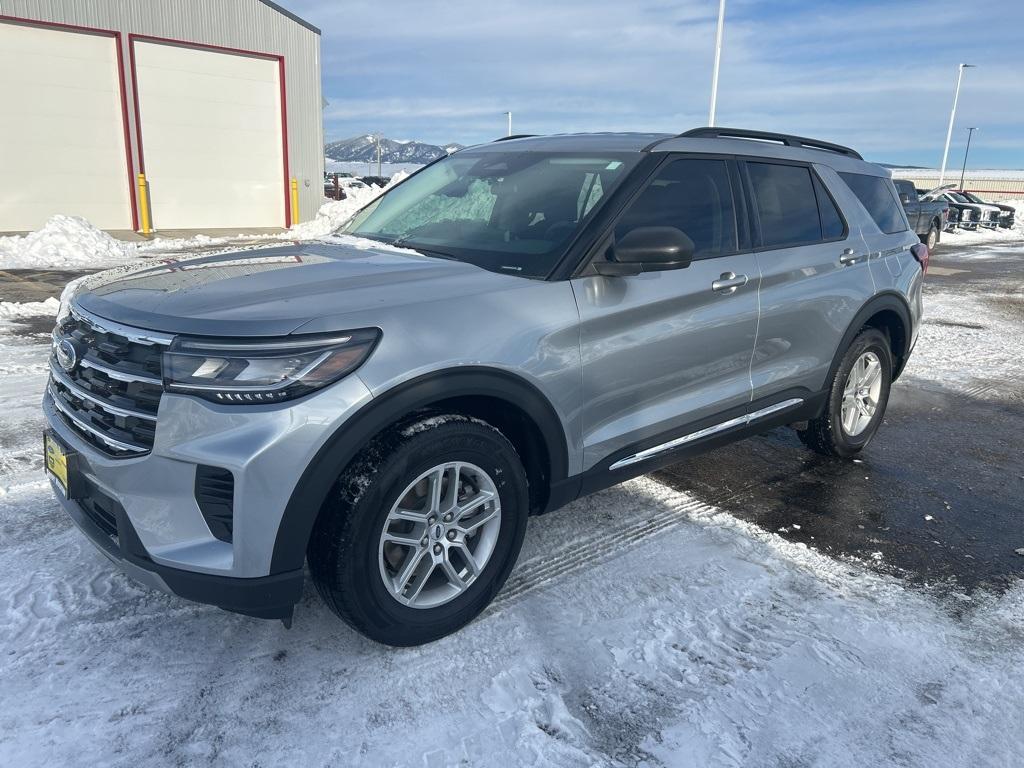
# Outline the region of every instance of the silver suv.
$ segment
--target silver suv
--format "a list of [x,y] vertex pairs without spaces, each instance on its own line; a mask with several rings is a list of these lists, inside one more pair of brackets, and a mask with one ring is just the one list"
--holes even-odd
[[412,645],[437,639],[475,618],[500,590],[521,549],[527,518],[685,456],[782,425],[794,425],[810,449],[846,458],[866,447],[882,421],[891,383],[904,367],[917,337],[927,250],[909,228],[888,173],[843,146],[786,135],[705,127],[678,136],[617,134],[516,137],[459,151],[426,167],[366,207],[327,241],[135,266],[94,275],[65,293],[56,327],[46,396],[46,468],[69,516],[109,558],[141,582],[186,598],[290,624],[306,569],[329,607],[360,632],[385,644]]

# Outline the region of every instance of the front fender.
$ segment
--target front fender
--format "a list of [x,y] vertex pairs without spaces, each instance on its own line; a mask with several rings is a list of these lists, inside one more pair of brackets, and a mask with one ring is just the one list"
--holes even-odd
[[486,397],[501,400],[522,411],[532,420],[542,436],[550,463],[549,474],[551,486],[564,486],[568,471],[568,449],[567,436],[555,409],[536,387],[517,375],[489,367],[468,366],[426,374],[404,383],[376,397],[358,411],[332,434],[307,466],[290,497],[281,520],[273,551],[271,574],[303,567],[308,541],[320,510],[331,488],[346,467],[373,438],[408,415],[442,401],[460,397]]

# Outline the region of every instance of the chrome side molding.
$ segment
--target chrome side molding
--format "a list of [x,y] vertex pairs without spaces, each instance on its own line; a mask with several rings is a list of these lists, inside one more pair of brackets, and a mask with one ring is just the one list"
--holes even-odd
[[801,398],[792,398],[758,410],[746,415],[728,420],[712,426],[691,433],[620,459],[609,467],[610,471],[637,463],[674,449],[680,446],[735,427],[743,426],[777,412],[797,406],[805,401]]

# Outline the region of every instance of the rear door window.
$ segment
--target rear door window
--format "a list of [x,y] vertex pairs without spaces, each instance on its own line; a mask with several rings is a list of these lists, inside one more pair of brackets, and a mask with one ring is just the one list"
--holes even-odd
[[[822,224],[814,183],[810,169],[805,166],[755,162],[746,162],[755,200],[755,206],[760,225],[762,246],[769,248],[787,247],[819,242],[823,239]],[[831,227],[834,232],[834,220]]]
[[891,181],[885,178],[863,174],[844,172],[839,174],[854,193],[882,232],[889,234],[906,231],[907,227],[899,201]]
[[736,212],[727,164],[725,160],[692,158],[675,160],[662,168],[616,224],[614,233],[617,241],[635,228],[670,226],[680,229],[695,243],[694,258],[711,258],[736,252],[738,248]]

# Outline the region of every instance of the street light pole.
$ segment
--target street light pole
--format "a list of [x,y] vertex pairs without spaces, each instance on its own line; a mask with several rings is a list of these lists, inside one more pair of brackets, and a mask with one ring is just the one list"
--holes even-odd
[[720,0],[714,61],[708,126],[715,126],[715,120],[720,63],[723,38],[725,6],[725,0]]
[[507,117],[507,137],[512,135],[512,111],[508,111],[504,113]]
[[943,185],[952,133],[953,129],[960,88],[964,69],[974,67],[975,65],[960,63],[958,66],[958,73],[954,97],[943,155],[940,173],[939,186]]
[[974,131],[979,129],[976,127],[971,127],[967,128],[969,132],[960,180],[959,190],[963,192],[964,186],[964,180],[966,167],[971,140]]

